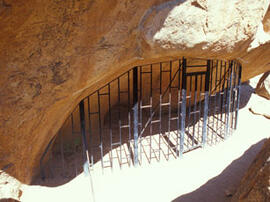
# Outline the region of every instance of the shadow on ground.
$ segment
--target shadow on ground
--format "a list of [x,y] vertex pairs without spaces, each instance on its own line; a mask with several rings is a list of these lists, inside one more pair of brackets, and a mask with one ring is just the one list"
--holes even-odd
[[249,80],[248,82],[246,82],[241,85],[240,100],[240,104],[239,108],[241,109],[245,107],[249,101],[251,97],[252,93],[256,92],[255,91],[255,89],[249,84]]
[[253,160],[262,147],[262,146],[266,139],[264,139],[259,142],[253,145],[239,158],[233,161],[221,174],[214,178],[210,180],[205,184],[196,190],[187,194],[179,196],[179,197],[173,200],[173,202],[208,202],[212,201],[225,202],[231,200],[231,196],[236,190],[239,184],[241,179],[247,170]]

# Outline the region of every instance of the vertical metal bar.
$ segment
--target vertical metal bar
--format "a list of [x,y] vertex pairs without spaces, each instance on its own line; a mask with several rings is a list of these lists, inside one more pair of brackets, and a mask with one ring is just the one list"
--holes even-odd
[[231,117],[231,121],[230,125],[231,131],[233,131],[232,129],[234,129],[234,124],[235,120],[234,118],[236,117],[234,117],[236,106],[236,65],[235,61],[231,61],[233,62],[233,77],[232,92],[232,104]]
[[137,166],[138,164],[138,67],[134,67],[133,70],[133,128],[134,146],[134,165]]
[[228,69],[227,66],[228,62],[225,62],[224,75],[223,74],[224,78],[223,93],[222,108],[222,113],[223,111],[222,115],[223,131],[222,131],[224,134],[224,138],[226,138],[226,114],[227,116],[226,112],[226,109],[227,105],[226,107],[227,91],[229,89],[225,88],[228,87],[228,82],[227,73]]
[[[142,109],[143,109],[142,105],[143,107],[143,99],[142,95],[143,91],[143,79],[142,68],[144,67],[140,66],[139,73],[140,76],[139,77],[140,84],[138,85],[140,85],[139,90],[140,94],[139,103],[139,134],[141,134],[143,123],[143,114]],[[139,149],[139,155],[140,157],[139,162],[142,162],[142,158],[143,150],[142,152],[143,147],[142,143],[142,139],[139,139],[138,145]]]
[[88,148],[86,138],[85,120],[84,99],[79,103],[80,119],[81,132],[82,138],[83,148],[84,152],[84,156],[85,160],[83,168],[84,168],[84,172],[86,176],[89,176],[90,181],[91,185],[91,189],[92,193],[93,201],[95,201],[94,190],[92,179],[90,171],[90,162]]
[[102,132],[102,128],[101,115],[101,111],[100,96],[100,92],[98,89],[98,113],[99,128],[99,132],[100,144],[99,146],[100,148],[101,159],[102,173],[104,168],[103,157],[103,143]]
[[219,134],[222,135],[222,130],[221,132],[222,124],[221,116],[222,114],[222,104],[221,93],[223,93],[222,90],[222,77],[223,61],[220,61],[219,74],[219,87],[218,92],[219,90],[218,99],[218,111],[219,109],[218,113],[220,114],[217,115],[218,119],[217,123],[219,131]]
[[[88,119],[89,123],[88,121],[89,125],[89,135],[90,151],[90,166],[94,167],[93,166],[94,164],[93,149],[93,144],[92,135],[93,137],[92,128],[91,117],[90,96],[88,96]],[[73,121],[73,116],[72,118],[72,123]]]
[[121,128],[122,130],[121,125],[122,125],[121,120],[121,99],[120,90],[121,92],[120,85],[120,77],[118,77],[118,119],[119,135],[119,140],[120,146],[119,144],[120,150],[119,158],[120,166],[121,169],[122,165],[122,132]]
[[205,78],[205,92],[204,109],[203,125],[202,138],[202,142],[204,148],[207,142],[207,127],[208,111],[209,94],[209,87],[210,75],[211,61],[209,60],[207,60],[207,72]]
[[[203,86],[202,88],[203,83],[202,82],[202,77],[203,79],[202,75],[199,75],[200,81],[199,88],[200,86],[199,91],[199,113],[198,128],[198,140],[200,139],[201,131],[201,125],[200,127],[201,123],[201,119],[202,103],[202,90]],[[201,140],[202,142],[202,137]]]
[[152,152],[151,154],[152,146],[152,135],[153,131],[151,130],[153,130],[152,125],[152,117],[153,107],[152,109],[153,102],[152,95],[153,97],[152,90],[153,90],[152,83],[152,63],[150,66],[150,107],[149,111],[150,115],[150,130],[149,128],[150,132],[149,130],[150,134],[150,160],[151,162],[152,154],[151,156]]
[[182,96],[181,113],[181,131],[179,143],[180,146],[179,151],[179,157],[183,157],[184,148],[184,144],[185,128],[186,109],[186,60],[187,59],[183,58],[182,71]]
[[[216,66],[215,85],[215,101],[214,108],[214,112],[213,116],[215,120],[216,119],[218,118],[217,109],[217,102],[218,88],[217,90],[218,86],[217,87],[218,83],[218,72],[219,62],[217,59]],[[214,129],[216,134],[215,139],[216,140],[215,143],[217,142],[217,138],[218,126],[218,122],[220,121],[216,120],[216,128]]]
[[234,61],[231,61],[232,65],[231,72],[231,94],[230,103],[229,120],[229,135],[232,135],[233,129],[233,125],[234,119],[233,121],[234,105],[235,102],[234,97],[235,97],[234,92],[235,94],[234,90],[235,80],[234,74],[235,75],[234,73],[235,65]]
[[180,152],[179,147],[180,149],[180,141],[178,141],[178,139],[180,140],[180,136],[181,132],[180,127],[180,109],[182,105],[181,100],[181,93],[180,80],[180,76],[181,60],[179,60],[178,75],[178,94],[177,113],[178,117],[177,120],[177,143],[176,147],[177,149],[175,150],[179,150],[179,151],[177,154],[177,156],[180,156]]
[[228,112],[227,114],[228,104],[228,97],[229,85],[230,75],[229,73],[230,69],[230,65],[229,60],[226,64],[227,69],[225,75],[226,73],[226,81],[225,92],[225,96],[224,103],[225,101],[224,112],[224,117],[225,115],[224,120],[225,118],[224,123],[225,123],[224,126],[224,132],[225,136],[224,137],[226,140],[227,136],[227,120]]
[[[128,144],[129,146],[130,145],[131,139],[131,119],[130,104],[130,71],[128,71],[128,121],[129,129]],[[130,167],[131,155],[132,157],[131,153],[131,149],[130,146],[128,147],[129,149],[129,165]]]
[[[170,84],[169,82],[169,105],[168,120],[168,139],[170,142],[170,136],[171,124],[170,126],[171,122],[170,124],[171,118],[171,91],[172,77],[171,79],[172,73],[172,61],[170,61],[170,65],[169,76],[170,79],[169,80]],[[170,144],[168,144],[168,158],[169,160],[170,150]]]
[[[211,62],[210,75],[210,79],[209,96],[209,108],[208,117],[209,115],[208,122],[209,127],[208,125],[209,128],[211,124],[212,129],[211,132],[211,145],[213,144],[214,134],[214,115],[213,111],[214,109],[212,107],[213,103],[212,103],[214,100],[212,98],[213,81],[213,71],[214,63],[212,59]],[[212,119],[212,124],[210,121],[211,117]],[[211,115],[211,110],[212,112],[212,118]]]
[[162,124],[161,126],[162,122],[162,63],[160,63],[160,84],[159,88],[160,90],[159,109],[159,161],[161,157],[161,141],[163,133],[162,132]]
[[[88,130],[89,136],[90,152],[90,167],[94,166],[93,165],[91,161],[92,153],[91,148],[92,150],[92,144],[91,146],[92,142],[91,138],[92,136],[92,131],[91,122],[90,107],[90,99],[88,95],[87,100],[88,116]],[[76,174],[77,172],[77,167],[76,169]]]
[[110,83],[108,83],[108,106],[109,110],[108,108],[109,116],[109,127],[110,143],[110,154],[111,152],[110,161],[111,167],[113,170],[113,146],[112,148],[113,143],[112,132],[112,120],[111,105],[111,92]]
[[[84,100],[82,100],[79,104],[80,120],[80,125],[82,140],[83,146],[82,144],[83,148],[85,157],[87,157],[88,151],[86,139],[85,124],[85,117],[84,104]],[[85,171],[83,172],[87,172],[89,171]],[[87,159],[86,159],[87,161],[89,160]],[[90,166],[90,163],[89,164]]]
[[[221,91],[222,95],[220,97],[220,110],[221,108],[220,117],[220,135],[224,133],[223,128],[224,123],[223,122],[223,112],[225,92],[224,89],[226,78],[226,63],[225,61],[225,66],[222,65],[223,63],[221,60],[221,74],[220,78],[221,80],[224,79],[224,81],[221,86]],[[224,74],[222,74],[223,68],[224,66]]]
[[[192,101],[191,103],[192,95],[192,80],[193,76],[189,76],[189,94],[188,98],[189,96],[188,101],[188,117],[187,126],[188,130],[187,128],[189,134],[190,134],[190,130],[191,120],[190,122],[191,116],[191,109]],[[193,137],[191,141],[192,141],[191,145],[193,146],[193,142],[194,138]],[[188,145],[188,140],[187,143]]]
[[197,109],[197,89],[198,81],[198,77],[196,74],[195,78],[195,82],[194,97],[194,108],[193,121],[194,119],[193,124],[193,144],[194,142],[196,131],[195,123],[197,120],[197,111],[196,113]]
[[226,122],[225,122],[226,124],[225,139],[228,137],[229,133],[229,128],[230,116],[229,112],[230,114],[231,104],[231,98],[232,82],[232,66],[233,64],[231,60],[229,63],[229,67],[228,71],[229,75],[230,73],[228,82],[229,84],[227,86],[227,98],[226,103],[227,101],[226,106],[227,104],[226,113]]
[[240,105],[240,100],[241,84],[242,68],[241,64],[238,64],[238,80],[237,95],[237,103],[235,119],[235,124],[234,128],[237,129],[238,119],[238,113]]

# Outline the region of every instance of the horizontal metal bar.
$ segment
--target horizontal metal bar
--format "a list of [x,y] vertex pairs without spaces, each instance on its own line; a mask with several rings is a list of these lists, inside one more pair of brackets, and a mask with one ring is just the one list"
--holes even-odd
[[142,71],[141,73],[143,74],[147,74],[152,73],[152,72],[145,71],[147,72]]
[[124,125],[120,127],[121,129],[124,128],[129,128],[131,126],[129,125]]
[[108,93],[101,93],[98,95],[102,96],[106,95],[106,96],[110,94]]
[[118,93],[125,94],[123,93],[128,93],[128,91],[121,91]]
[[188,72],[187,71],[186,76],[194,76],[203,75],[207,73],[206,71],[201,71],[203,72]]
[[193,114],[201,112],[198,110],[199,111],[193,111],[189,113],[192,114]]
[[152,105],[145,105],[140,107],[142,108],[140,109],[148,108],[152,107]]
[[159,120],[152,120],[151,123],[159,123],[161,121]]
[[171,104],[169,103],[161,103],[161,106],[169,106]]
[[110,144],[113,146],[121,145],[121,142],[117,142],[115,143]]
[[[102,167],[104,168],[111,168],[111,166],[109,165],[105,166]],[[111,162],[109,161],[104,161],[104,163],[107,162]]]
[[178,120],[178,117],[173,117],[169,120]]

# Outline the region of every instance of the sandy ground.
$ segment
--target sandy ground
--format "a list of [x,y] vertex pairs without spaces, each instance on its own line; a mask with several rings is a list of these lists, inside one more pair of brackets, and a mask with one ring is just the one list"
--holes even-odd
[[246,170],[262,146],[265,139],[269,137],[270,125],[270,120],[263,117],[251,114],[249,110],[249,103],[255,103],[256,96],[250,96],[252,89],[256,83],[257,77],[251,81],[250,85],[245,85],[242,89],[243,94],[241,98],[242,102],[248,101],[247,105],[240,109],[238,128],[231,137],[215,146],[195,150],[185,154],[183,158],[179,159],[144,165],[137,168],[128,168],[102,174],[96,172],[92,174],[95,196],[92,195],[90,187],[90,178],[82,173],[72,180],[63,185],[55,187],[50,187],[35,185],[30,186],[26,185],[22,186],[23,193],[20,201],[27,202],[70,201],[93,201],[93,197],[98,202],[115,201],[119,202],[124,201],[134,202],[155,201],[165,202],[169,201],[180,202],[221,202],[230,201],[231,197],[227,195],[233,194]]

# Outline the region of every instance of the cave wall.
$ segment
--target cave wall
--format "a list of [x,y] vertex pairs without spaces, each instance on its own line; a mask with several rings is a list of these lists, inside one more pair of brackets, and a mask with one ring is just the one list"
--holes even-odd
[[208,58],[237,59],[243,66],[243,81],[270,69],[269,56],[270,52],[269,13],[269,0],[254,1],[248,0],[239,1],[229,0],[210,1],[204,0],[176,0],[172,1],[158,0],[143,1],[117,0],[86,1],[32,0],[19,1],[15,0],[0,0],[0,125],[0,168],[25,183],[29,183],[32,177],[37,171],[39,159],[50,139],[54,136],[80,100],[104,84],[133,66],[154,62],[181,56]]

